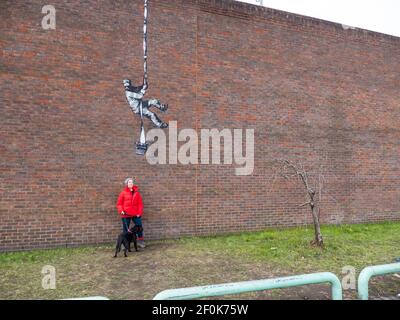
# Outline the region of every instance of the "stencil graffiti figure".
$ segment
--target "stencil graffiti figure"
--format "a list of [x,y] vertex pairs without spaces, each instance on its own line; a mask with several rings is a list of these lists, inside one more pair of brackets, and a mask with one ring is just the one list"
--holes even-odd
[[132,111],[136,114],[140,114],[141,121],[140,138],[136,143],[136,154],[143,155],[146,153],[149,143],[147,142],[143,123],[143,116],[151,120],[154,125],[159,128],[167,128],[168,124],[160,120],[160,118],[153,112],[148,109],[153,106],[163,112],[167,111],[168,105],[166,104],[162,104],[158,99],[142,100],[148,88],[147,73],[147,27],[148,5],[148,0],[144,0],[144,13],[143,36],[143,50],[144,54],[143,58],[144,64],[144,69],[143,84],[139,86],[133,86],[130,79],[123,80],[126,98]]
[[143,96],[145,95],[147,87],[146,77],[142,86],[132,86],[131,80],[127,79],[123,80],[123,82],[125,89],[125,94],[130,107],[134,114],[140,114],[140,106],[142,110],[142,115],[146,117],[151,120],[156,127],[161,128],[167,128],[168,124],[161,121],[159,117],[153,112],[148,109],[151,107],[155,107],[164,113],[168,108],[168,104],[162,104],[159,100],[155,99],[143,100]]

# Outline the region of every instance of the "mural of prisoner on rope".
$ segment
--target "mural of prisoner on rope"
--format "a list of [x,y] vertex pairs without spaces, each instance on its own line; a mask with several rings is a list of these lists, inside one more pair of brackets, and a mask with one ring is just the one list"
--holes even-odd
[[155,107],[164,113],[168,108],[168,104],[163,104],[157,99],[142,100],[148,88],[147,61],[147,28],[148,6],[148,1],[144,0],[144,14],[143,37],[143,52],[144,70],[143,83],[138,86],[133,86],[130,79],[123,80],[123,84],[125,89],[125,94],[130,107],[134,114],[139,114],[141,119],[140,138],[136,145],[136,153],[143,156],[146,152],[149,144],[146,140],[146,138],[143,121],[144,116],[152,121],[153,125],[159,128],[167,128],[168,124],[162,121],[154,112],[150,111],[150,107]]

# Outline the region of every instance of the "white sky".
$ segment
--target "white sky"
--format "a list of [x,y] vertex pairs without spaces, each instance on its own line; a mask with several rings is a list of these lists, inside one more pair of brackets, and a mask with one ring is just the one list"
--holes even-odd
[[[262,0],[263,6],[312,17],[356,27],[396,36],[400,38],[400,0]],[[238,0],[240,1],[260,5],[260,0]]]

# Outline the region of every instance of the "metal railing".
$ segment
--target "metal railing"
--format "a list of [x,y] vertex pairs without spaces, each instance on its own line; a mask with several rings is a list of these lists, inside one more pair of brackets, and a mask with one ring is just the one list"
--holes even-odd
[[[280,289],[298,286],[323,283],[331,283],[332,300],[342,300],[343,296],[343,292],[341,283],[337,276],[329,272],[316,273],[284,277],[240,282],[227,283],[212,285],[183,288],[164,290],[156,295],[152,300],[184,300],[243,293],[248,292],[276,289]],[[368,300],[369,295],[368,291],[369,281],[371,277],[381,275],[400,272],[400,263],[392,263],[383,265],[369,266],[363,269],[360,273],[358,279],[358,297],[362,300]],[[63,300],[110,300],[106,297],[100,296],[94,296],[90,297],[74,298]]]
[[102,296],[94,296],[90,297],[86,297],[76,298],[62,299],[65,300],[110,300],[109,298]]
[[359,299],[364,300],[368,300],[369,295],[368,291],[368,287],[369,281],[372,276],[383,275],[387,274],[392,273],[400,272],[400,263],[393,263],[391,264],[380,265],[365,267],[360,273],[358,279],[358,295]]
[[321,273],[317,273],[285,277],[279,278],[258,280],[241,282],[228,283],[213,285],[174,289],[165,290],[157,294],[152,300],[180,300],[193,299],[216,296],[221,296],[231,294],[236,294],[248,292],[284,288],[306,285],[313,284],[323,283],[327,282],[331,284],[332,294],[332,300],[342,300],[342,286],[337,276],[329,272],[323,272]]

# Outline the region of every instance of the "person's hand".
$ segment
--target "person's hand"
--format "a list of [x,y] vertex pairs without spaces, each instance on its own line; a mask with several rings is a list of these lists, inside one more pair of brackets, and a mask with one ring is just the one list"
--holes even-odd
[[124,215],[126,213],[123,211],[121,211],[121,215]]

